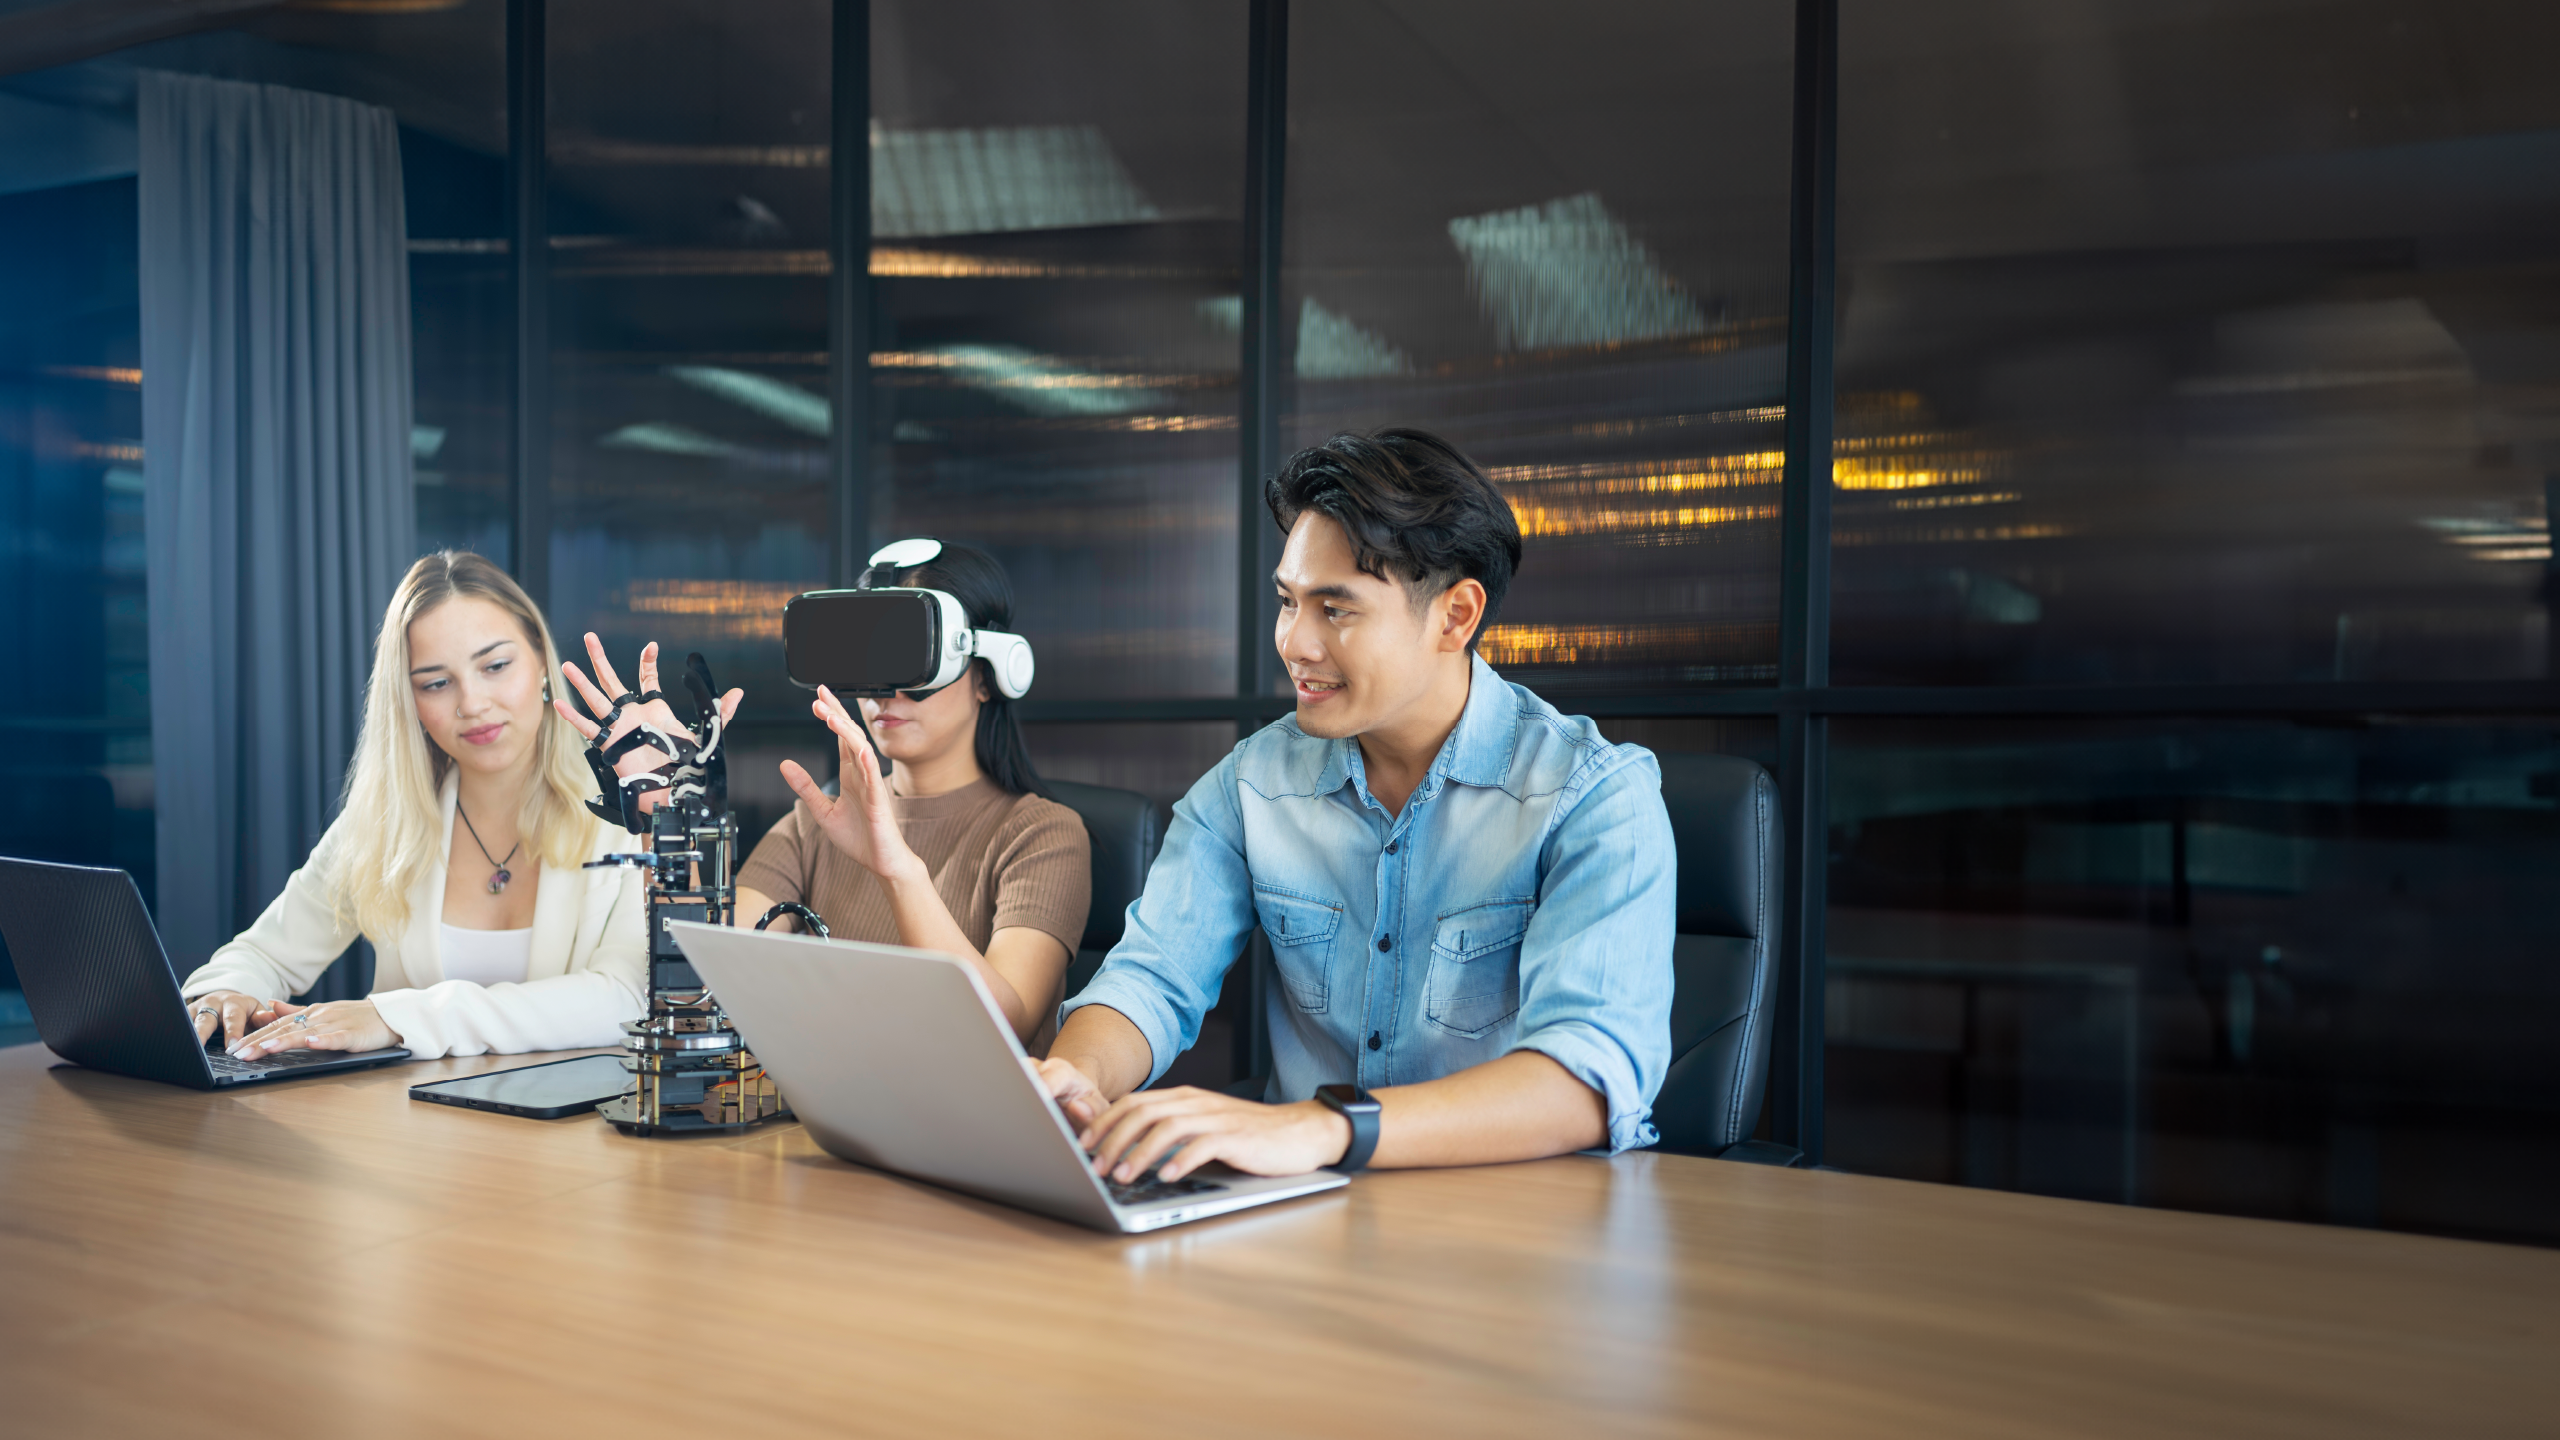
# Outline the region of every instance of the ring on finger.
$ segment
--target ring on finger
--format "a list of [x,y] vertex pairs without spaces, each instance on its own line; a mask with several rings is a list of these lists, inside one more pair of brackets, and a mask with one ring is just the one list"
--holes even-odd
[[298,1013],[294,1018],[296,1024],[307,1027],[311,1023],[310,1016],[311,1012],[307,1009]]

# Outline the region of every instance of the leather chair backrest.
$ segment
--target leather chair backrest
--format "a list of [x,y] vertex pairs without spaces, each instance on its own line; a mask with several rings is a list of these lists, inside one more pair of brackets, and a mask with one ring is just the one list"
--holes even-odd
[[1664,1150],[1713,1155],[1747,1140],[1757,1123],[1766,1088],[1781,886],[1780,833],[1776,788],[1766,771],[1752,761],[1717,755],[1665,754],[1657,757],[1678,855],[1678,914],[1673,957],[1672,1062],[1653,1111]]
[[1053,780],[1044,782],[1052,798],[1080,814],[1090,840],[1092,860],[1092,900],[1084,935],[1068,970],[1067,995],[1080,991],[1123,935],[1127,908],[1143,891],[1146,875],[1162,842],[1165,826],[1164,814],[1152,800],[1133,791]]

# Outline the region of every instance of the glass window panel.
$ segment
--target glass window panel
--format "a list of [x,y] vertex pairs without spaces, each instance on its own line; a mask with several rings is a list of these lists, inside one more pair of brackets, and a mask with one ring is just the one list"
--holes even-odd
[[1631,717],[1601,716],[1593,718],[1608,742],[1640,745],[1658,755],[1681,754],[1725,754],[1754,761],[1775,775],[1778,762],[1777,722],[1771,717]]
[[2560,466],[2550,417],[2560,371],[2548,238],[2560,224],[2560,95],[2543,60],[2560,44],[2560,9],[2526,0],[2412,6],[2329,0],[2203,5],[2107,0],[2065,6],[1848,0],[1842,7],[1841,274],[1834,677],[1845,684],[2531,678],[2551,674],[2545,474]]
[[2422,723],[2349,716],[2337,722],[1833,721],[1826,1160],[1873,1173],[2183,1208],[2536,1241],[2560,1240],[2548,1196],[2560,1173],[2560,1085],[2547,1058],[2560,1000],[2549,958],[2560,945],[2548,878],[2560,863],[2560,736],[2550,721]]
[[1017,625],[1039,648],[1043,698],[1230,694],[1235,681],[1236,337],[1219,304],[1236,292],[1246,8],[1135,0],[1060,7],[1005,0],[883,3],[874,10],[873,261],[880,331],[875,348],[874,536],[929,535],[981,545],[1005,561],[1018,591]]
[[[137,206],[130,100],[118,109],[112,81],[84,65],[12,76],[0,110],[0,671],[16,677],[21,694],[0,721],[0,851],[23,857],[130,870],[147,900],[154,894],[155,862],[143,536]],[[0,944],[0,1047],[34,1043],[38,1038],[5,944]]]
[[1494,664],[1543,689],[1688,687],[1773,682],[1776,667],[1778,490],[1786,300],[1791,24],[1786,6],[1627,2],[1560,13],[1540,7],[1308,0],[1293,7],[1285,306],[1280,322],[1292,396],[1285,443],[1304,446],[1340,430],[1414,423],[1443,433],[1485,466],[1511,499],[1528,543],[1522,573],[1484,647]]
[[414,428],[412,442],[419,549],[469,549],[506,564],[513,554],[510,472],[514,322],[511,261],[505,249],[503,134],[490,150],[451,141],[403,125],[401,143],[410,261]]
[[780,608],[789,595],[827,583],[831,572],[826,351],[829,6],[817,0],[757,5],[636,9],[599,0],[556,0],[549,11],[553,387],[551,616],[572,650],[579,631],[597,631],[620,666],[649,638],[672,659],[702,651],[721,687],[744,686],[749,716],[782,721],[806,712],[781,667]]
[[[19,143],[58,143],[90,121],[81,111],[29,102],[0,113],[0,174],[28,183],[0,196],[0,672],[15,677],[21,694],[0,720],[0,850],[16,856],[128,869],[149,897],[155,871],[143,542],[136,189],[129,167],[121,177],[32,172]],[[0,1045],[34,1039],[5,950],[0,949]]]

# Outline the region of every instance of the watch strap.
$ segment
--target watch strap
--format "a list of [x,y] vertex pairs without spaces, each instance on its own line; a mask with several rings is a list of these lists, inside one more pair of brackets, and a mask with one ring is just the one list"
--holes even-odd
[[1348,1174],[1363,1169],[1373,1154],[1379,1139],[1380,1113],[1377,1104],[1365,1090],[1357,1092],[1359,1101],[1346,1107],[1328,1089],[1318,1092],[1319,1099],[1349,1122],[1352,1132],[1350,1144],[1343,1157],[1329,1168]]

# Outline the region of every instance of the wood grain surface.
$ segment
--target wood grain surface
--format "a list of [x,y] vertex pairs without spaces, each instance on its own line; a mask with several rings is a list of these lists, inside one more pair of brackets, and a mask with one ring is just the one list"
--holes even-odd
[[0,1053],[0,1430],[13,1435],[635,1436],[917,1434],[2041,1436],[2551,1434],[2560,1417],[2560,1253],[2156,1211],[1651,1155],[1364,1176],[1340,1192],[1134,1238],[1107,1237],[838,1162],[789,1125],[731,1138],[632,1141],[592,1117],[544,1122],[409,1101],[406,1086],[530,1058],[453,1060],[206,1095],[73,1068],[33,1045]]

